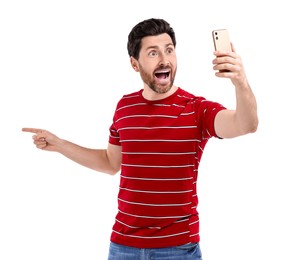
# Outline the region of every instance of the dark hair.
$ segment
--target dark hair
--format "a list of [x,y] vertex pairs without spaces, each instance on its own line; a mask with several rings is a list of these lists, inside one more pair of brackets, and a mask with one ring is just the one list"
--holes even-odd
[[175,46],[176,46],[176,42],[175,33],[172,27],[170,27],[170,24],[164,20],[162,19],[158,19],[152,18],[143,21],[134,26],[128,36],[128,41],[127,46],[128,54],[136,59],[140,58],[139,57],[139,53],[141,48],[141,39],[147,36],[156,36],[160,34],[167,33],[171,38],[174,45]]

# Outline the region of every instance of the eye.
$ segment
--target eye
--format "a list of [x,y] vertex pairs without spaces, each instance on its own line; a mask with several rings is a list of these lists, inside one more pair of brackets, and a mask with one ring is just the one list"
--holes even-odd
[[156,57],[158,55],[157,51],[153,50],[149,52],[148,55],[150,57]]
[[172,48],[168,48],[166,52],[169,54],[172,54],[174,51],[174,49]]

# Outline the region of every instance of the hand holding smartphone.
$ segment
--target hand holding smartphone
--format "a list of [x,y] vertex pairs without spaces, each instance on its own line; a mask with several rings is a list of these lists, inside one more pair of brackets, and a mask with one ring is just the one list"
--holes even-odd
[[[213,30],[212,33],[214,45],[216,51],[232,51],[232,48],[229,36],[228,30],[226,29],[220,29],[216,30]],[[229,72],[229,70],[221,70],[218,72]]]

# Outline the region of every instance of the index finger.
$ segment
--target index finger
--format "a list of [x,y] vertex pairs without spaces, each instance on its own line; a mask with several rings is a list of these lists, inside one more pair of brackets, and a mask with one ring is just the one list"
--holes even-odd
[[24,132],[28,132],[38,134],[43,132],[43,130],[42,129],[32,128],[22,128],[23,133]]

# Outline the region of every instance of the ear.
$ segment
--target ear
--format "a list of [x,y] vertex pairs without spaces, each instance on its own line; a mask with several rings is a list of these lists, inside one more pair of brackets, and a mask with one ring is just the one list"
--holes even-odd
[[136,72],[139,72],[138,62],[135,58],[131,56],[130,59],[131,65]]

